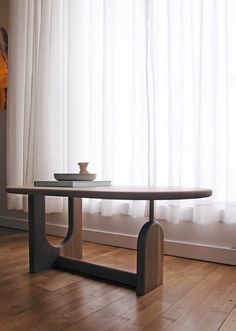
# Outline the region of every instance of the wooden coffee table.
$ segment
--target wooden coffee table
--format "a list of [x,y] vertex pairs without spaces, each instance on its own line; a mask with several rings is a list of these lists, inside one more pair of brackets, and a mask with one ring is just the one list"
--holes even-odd
[[[144,295],[163,283],[163,262],[164,240],[163,230],[160,224],[154,220],[154,200],[171,200],[204,198],[212,195],[211,189],[168,187],[156,187],[114,186],[94,187],[72,188],[21,186],[13,186],[6,189],[7,193],[24,194],[28,195],[29,225],[29,264],[30,272],[38,272],[55,266],[114,281],[128,285],[135,288],[137,295]],[[143,226],[139,232],[137,246],[137,272],[135,273],[125,271],[107,267],[91,263],[82,260],[82,198],[116,199],[127,200],[145,200],[149,201],[149,219]],[[62,244],[57,246],[49,244],[46,237],[45,224],[45,196],[55,196],[68,197],[68,232]]]

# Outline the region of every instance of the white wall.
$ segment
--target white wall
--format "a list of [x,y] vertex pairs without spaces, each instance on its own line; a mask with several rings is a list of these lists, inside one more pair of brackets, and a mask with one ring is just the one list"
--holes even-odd
[[[7,217],[11,218],[15,218],[15,217],[24,219],[26,216],[22,213],[17,213],[14,211],[7,211],[6,202],[6,196],[5,192],[6,182],[6,147],[5,149],[6,143],[6,121],[7,111],[4,111],[0,112],[0,220]],[[6,28],[8,31],[9,0],[0,0],[0,26]]]

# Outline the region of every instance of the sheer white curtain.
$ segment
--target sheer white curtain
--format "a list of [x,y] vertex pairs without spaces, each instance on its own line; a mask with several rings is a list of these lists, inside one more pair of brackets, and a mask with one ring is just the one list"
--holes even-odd
[[[10,68],[8,111],[7,184],[30,184],[36,179],[52,179],[54,172],[78,172],[77,161],[90,161],[90,170],[98,173],[98,179],[111,179],[114,184],[197,186],[211,187],[214,192],[213,198],[196,202],[161,202],[156,205],[156,216],[174,222],[189,220],[202,223],[217,221],[232,223],[236,221],[236,179],[234,173],[236,158],[233,145],[236,138],[235,122],[236,118],[236,45],[234,41],[236,6],[235,1],[163,0],[26,0],[17,1],[11,0],[10,45],[9,64]],[[88,201],[85,207],[90,212],[100,211],[104,214],[121,213],[142,217],[145,213],[145,203],[134,202]],[[23,209],[21,196],[9,197],[9,208]],[[49,211],[62,210],[61,203],[54,199],[49,205]]]

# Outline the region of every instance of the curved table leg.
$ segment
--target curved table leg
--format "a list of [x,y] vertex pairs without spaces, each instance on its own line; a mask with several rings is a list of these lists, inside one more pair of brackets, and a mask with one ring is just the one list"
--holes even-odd
[[69,198],[68,203],[68,232],[61,245],[56,245],[54,246],[47,242],[45,224],[45,196],[29,195],[28,199],[29,209],[29,250],[30,272],[38,272],[54,266],[57,258],[61,255],[76,258],[82,258],[82,199],[74,198]]
[[153,219],[154,211],[154,202],[150,201],[149,221],[146,223],[144,225],[140,231],[138,238],[137,249],[137,287],[136,289],[137,295],[143,295],[155,288],[163,283],[163,264],[164,242],[164,235],[163,230],[160,224]]
[[28,199],[29,219],[29,256],[30,272],[38,272],[46,269],[53,266],[59,253],[59,248],[54,247],[49,244],[46,237],[45,224],[45,196],[33,195],[29,195]]
[[68,232],[65,238],[60,246],[60,255],[75,258],[82,259],[82,199],[80,198],[68,198]]

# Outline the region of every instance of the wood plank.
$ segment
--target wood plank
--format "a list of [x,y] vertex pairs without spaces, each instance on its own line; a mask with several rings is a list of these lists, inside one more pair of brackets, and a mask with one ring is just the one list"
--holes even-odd
[[234,308],[223,323],[219,330],[220,331],[229,331],[236,330],[236,308]]
[[99,248],[96,254],[95,250],[92,256],[87,254],[84,258],[88,262],[94,263],[105,266],[113,266],[114,268],[128,271],[132,272],[136,272],[136,254],[134,254],[134,250],[121,248],[117,248],[115,252],[114,251],[114,246],[113,248],[113,252],[111,255],[111,251],[109,247],[110,246],[106,246],[108,247],[105,251],[104,249],[99,251]]
[[39,287],[45,289],[49,291],[54,291],[58,289],[63,288],[68,285],[73,283],[77,283],[83,279],[80,276],[71,274],[69,273],[60,273],[56,275],[56,276],[48,278],[44,280],[37,282],[37,287]]
[[[77,303],[77,308],[69,311],[61,318],[57,321],[53,320],[50,324],[50,330],[54,330],[56,331],[67,328],[70,326],[73,328],[78,326],[78,322],[86,318],[91,316],[98,311],[104,308],[106,311],[106,307],[110,305],[115,302],[126,294],[126,292],[131,293],[135,296],[135,293],[129,289],[117,287],[112,284],[102,284],[100,281],[100,289],[90,291],[90,295],[84,298],[84,300],[79,300]],[[80,295],[79,291],[77,295]]]
[[86,262],[82,260],[78,260],[71,258],[62,257],[58,257],[56,261],[56,266],[70,270],[101,278],[104,279],[113,281],[124,284],[129,286],[136,287],[136,285],[137,277],[135,273],[133,273],[121,270],[98,265],[92,263]]
[[[214,331],[218,329],[222,320],[229,314],[236,301],[236,286],[232,281],[220,273],[214,271],[204,278],[191,289],[181,297],[170,307],[146,327],[146,331],[158,330],[163,328],[170,331],[191,330],[195,331],[202,330],[210,330]],[[182,282],[186,282],[186,277],[183,272]]]
[[[162,313],[163,313],[182,297],[183,293],[186,293],[196,285],[201,279],[199,276],[189,275],[184,279],[184,282],[180,282],[182,281],[184,275],[178,273],[165,276],[163,285],[150,292],[144,296],[140,297],[131,297],[129,294],[109,305],[109,307],[103,308],[114,314],[133,321],[134,325],[139,326],[145,327],[154,320]],[[175,278],[178,282],[174,282]],[[157,327],[156,330],[160,330]]]
[[72,326],[68,328],[66,328],[66,331],[79,331],[77,330],[89,331],[93,330],[100,331],[123,331],[127,330],[132,331],[141,331],[141,328],[136,326],[130,321],[109,313],[100,310],[95,312],[86,318],[79,320],[81,321]]

